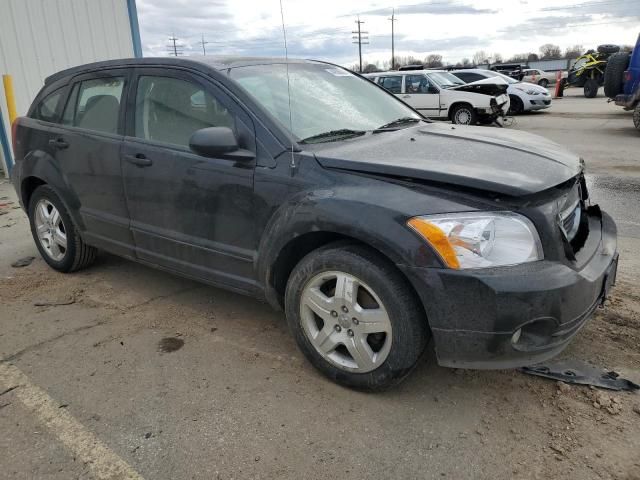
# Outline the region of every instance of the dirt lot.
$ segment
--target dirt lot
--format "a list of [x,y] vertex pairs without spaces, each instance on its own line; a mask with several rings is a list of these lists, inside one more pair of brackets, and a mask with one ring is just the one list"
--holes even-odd
[[[511,478],[640,479],[640,394],[618,393],[566,385],[512,371],[475,372],[440,368],[430,351],[409,380],[393,391],[374,395],[348,391],[325,380],[301,357],[287,331],[282,315],[255,301],[125,261],[105,253],[91,269],[67,276],[52,271],[37,255],[23,211],[14,208],[15,195],[9,183],[0,186],[0,230],[0,478],[24,479],[117,478],[175,479],[314,478]],[[580,153],[587,160],[592,197],[612,213],[619,223],[621,259],[618,284],[609,305],[584,329],[563,355],[591,361],[640,383],[640,149],[640,136],[633,128],[629,114],[599,98],[588,100],[570,91],[566,99],[556,101],[550,111],[521,116],[512,127],[545,135]],[[37,257],[28,267],[12,268],[10,264],[25,255]]]

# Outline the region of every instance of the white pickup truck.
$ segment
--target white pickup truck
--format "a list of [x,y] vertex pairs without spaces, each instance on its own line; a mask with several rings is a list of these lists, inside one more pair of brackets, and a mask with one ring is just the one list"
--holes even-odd
[[364,75],[371,80],[394,94],[426,117],[437,119],[450,119],[454,124],[472,125],[479,123],[491,123],[506,116],[510,105],[509,97],[506,93],[507,83],[499,78],[486,79],[472,84],[467,84],[449,72],[436,70],[416,70],[412,71],[394,71],[373,73]]

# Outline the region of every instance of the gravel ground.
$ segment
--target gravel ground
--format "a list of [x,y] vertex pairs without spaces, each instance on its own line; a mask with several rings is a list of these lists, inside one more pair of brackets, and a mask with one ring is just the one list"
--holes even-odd
[[[54,272],[38,257],[24,213],[16,207],[12,186],[3,182],[0,191],[0,478],[25,479],[116,478],[179,479],[420,478],[513,478],[638,479],[640,470],[640,394],[604,391],[581,386],[570,386],[512,371],[471,371],[440,368],[429,351],[412,376],[396,390],[374,395],[350,391],[334,385],[315,372],[298,352],[281,316],[259,302],[103,254],[92,268],[69,276]],[[629,114],[599,98],[586,99],[569,90],[566,98],[556,101],[549,111],[519,117],[512,127],[545,135],[580,153],[587,160],[592,199],[613,213],[620,226],[621,270],[611,299],[572,343],[563,356],[589,360],[640,383],[640,198],[640,139]],[[12,268],[11,262],[26,256],[36,257],[28,267]]]

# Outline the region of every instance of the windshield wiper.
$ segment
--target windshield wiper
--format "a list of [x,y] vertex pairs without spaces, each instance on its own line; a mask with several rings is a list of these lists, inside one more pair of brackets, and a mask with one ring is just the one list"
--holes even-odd
[[365,134],[367,132],[363,130],[343,129],[337,129],[308,137],[300,141],[300,143],[320,143],[324,141],[326,142],[338,140],[360,136]]
[[374,133],[377,132],[402,126],[419,122],[421,119],[413,117],[402,117],[386,124],[381,126],[374,130]]

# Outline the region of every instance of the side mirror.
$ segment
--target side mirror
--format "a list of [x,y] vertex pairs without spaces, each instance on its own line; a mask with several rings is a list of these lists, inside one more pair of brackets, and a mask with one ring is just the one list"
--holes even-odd
[[240,150],[234,133],[229,127],[210,127],[198,130],[191,135],[189,142],[189,146],[192,151],[200,155],[207,157],[223,157]]

